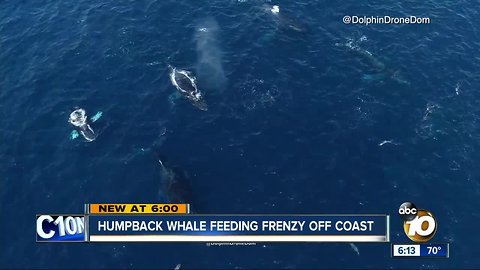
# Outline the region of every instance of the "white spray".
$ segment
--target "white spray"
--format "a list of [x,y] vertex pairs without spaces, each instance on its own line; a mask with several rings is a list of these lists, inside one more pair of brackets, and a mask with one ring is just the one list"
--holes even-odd
[[198,23],[194,38],[196,43],[197,59],[196,72],[200,85],[219,90],[223,89],[227,80],[224,72],[222,63],[223,59],[223,53],[218,44],[218,40],[219,24],[212,18],[208,18]]

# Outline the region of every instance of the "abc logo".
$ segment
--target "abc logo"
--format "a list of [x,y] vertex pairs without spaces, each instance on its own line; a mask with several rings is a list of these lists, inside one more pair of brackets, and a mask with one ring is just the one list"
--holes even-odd
[[399,214],[402,215],[411,215],[409,214],[416,215],[417,213],[417,212],[416,208],[400,208],[399,210]]
[[417,209],[413,203],[409,202],[404,202],[400,207],[398,211],[399,214],[404,221],[404,225],[403,225],[405,234],[414,242],[426,242],[433,238],[437,230],[437,223],[432,213],[426,210],[421,209]]

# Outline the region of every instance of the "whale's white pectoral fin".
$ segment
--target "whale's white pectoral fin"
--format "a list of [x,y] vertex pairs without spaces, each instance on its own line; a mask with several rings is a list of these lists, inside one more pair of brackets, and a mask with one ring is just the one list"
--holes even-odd
[[70,140],[74,140],[79,137],[79,134],[77,130],[72,130],[70,134]]
[[104,113],[100,111],[98,112],[93,116],[90,118],[92,122],[95,122],[101,118],[103,114]]

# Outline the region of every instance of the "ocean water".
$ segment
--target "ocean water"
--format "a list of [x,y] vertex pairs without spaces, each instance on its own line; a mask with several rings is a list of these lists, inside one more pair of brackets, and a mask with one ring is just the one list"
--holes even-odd
[[[91,268],[137,268],[172,269],[180,262],[185,269],[250,269],[419,268],[479,268],[477,223],[480,219],[479,200],[480,118],[480,35],[478,25],[480,5],[478,1],[302,1],[207,1],[177,0],[57,1],[0,1],[0,220],[0,268],[84,269]],[[188,172],[192,206],[200,213],[392,213],[392,242],[406,242],[396,210],[403,201],[410,201],[435,213],[439,226],[434,242],[451,242],[451,258],[446,260],[391,260],[389,244],[358,244],[359,255],[347,244],[271,244],[242,247],[208,247],[203,244],[35,244],[35,213],[82,213],[84,203],[107,202],[160,202],[164,193],[157,155]],[[204,93],[209,109],[202,112],[185,99],[177,98],[168,75],[168,64],[198,73],[199,88]],[[92,142],[69,138],[72,127],[66,120],[75,107],[83,107],[89,116],[100,110],[104,116],[91,125],[99,136]],[[343,24],[342,17],[346,15],[430,17],[430,24],[363,25]],[[307,27],[305,33],[283,28],[263,6],[278,4],[283,12]],[[205,37],[198,30],[205,26],[215,30]]]

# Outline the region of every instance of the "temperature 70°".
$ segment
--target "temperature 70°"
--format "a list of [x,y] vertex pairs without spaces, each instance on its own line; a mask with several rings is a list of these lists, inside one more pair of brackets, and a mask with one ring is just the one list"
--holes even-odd
[[441,248],[440,246],[428,246],[427,249],[428,254],[431,254],[436,255],[438,252],[439,250],[440,252]]

